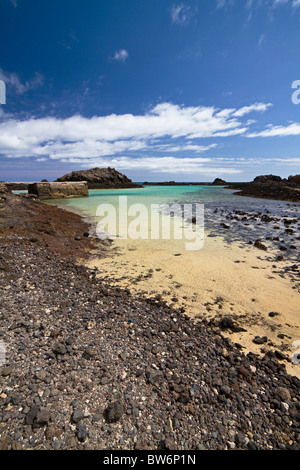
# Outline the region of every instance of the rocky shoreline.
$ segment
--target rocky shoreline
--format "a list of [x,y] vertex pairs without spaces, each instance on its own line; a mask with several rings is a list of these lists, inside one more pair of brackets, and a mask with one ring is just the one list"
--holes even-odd
[[0,202],[0,266],[1,314],[0,344],[5,347],[5,360],[0,367],[0,450],[15,450],[140,450],[300,450],[300,379],[287,374],[284,364],[271,352],[260,357],[252,353],[245,355],[237,344],[233,344],[223,333],[237,327],[230,317],[215,323],[200,319],[196,322],[159,299],[133,296],[128,289],[113,288],[105,282],[98,270],[90,270],[78,263],[78,258],[89,257],[92,249],[99,256],[111,256],[107,246],[89,236],[89,226],[78,216],[41,203],[31,198],[3,193]]

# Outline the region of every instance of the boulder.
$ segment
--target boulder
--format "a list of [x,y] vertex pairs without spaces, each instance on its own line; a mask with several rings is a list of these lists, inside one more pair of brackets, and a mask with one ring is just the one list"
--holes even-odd
[[89,196],[88,190],[88,186],[86,181],[81,181],[79,182],[66,182],[62,183],[56,182],[47,182],[33,183],[28,185],[28,194],[35,195],[41,200],[58,199],[68,198],[87,197]]

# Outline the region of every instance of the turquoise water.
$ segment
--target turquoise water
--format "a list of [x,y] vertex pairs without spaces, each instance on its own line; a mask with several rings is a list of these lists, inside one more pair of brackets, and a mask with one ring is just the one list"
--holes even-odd
[[208,186],[203,185],[195,186],[146,186],[142,188],[93,190],[89,190],[89,198],[79,198],[48,201],[48,203],[61,206],[67,209],[76,211],[91,219],[95,218],[98,206],[102,204],[113,204],[117,209],[119,202],[119,197],[126,196],[128,205],[135,204],[143,204],[148,208],[153,204],[171,204],[175,203],[184,204],[203,204],[205,208],[207,216],[216,209],[227,211],[238,210],[242,209],[246,211],[271,211],[282,216],[291,211],[291,207],[296,206],[299,210],[299,205],[287,203],[283,201],[276,201],[245,197],[235,195],[233,190],[224,189],[222,186]]
[[[184,214],[185,220],[190,221],[193,214],[189,209],[193,210],[198,203],[204,206],[204,227],[208,236],[222,236],[227,242],[238,241],[249,242],[249,240],[272,238],[279,235],[284,237],[284,228],[282,224],[282,231],[274,230],[274,223],[260,223],[259,216],[257,222],[243,223],[230,219],[230,215],[237,211],[244,211],[249,215],[265,214],[280,219],[287,217],[299,217],[299,204],[280,201],[259,199],[239,196],[234,194],[235,191],[226,189],[220,186],[201,185],[197,186],[146,186],[142,188],[103,190],[89,190],[89,198],[79,198],[48,201],[49,204],[57,205],[71,211],[77,212],[96,224],[98,223],[97,209],[105,203],[115,208],[117,217],[119,217],[120,197],[126,196],[127,207],[136,204],[140,204],[150,211],[151,205],[162,204],[170,205],[176,203],[188,206],[188,210]],[[222,223],[230,223],[230,230],[222,229]],[[299,244],[298,236],[293,242],[298,248]],[[293,256],[300,252],[293,250]]]
[[201,204],[216,203],[216,204],[222,200],[227,201],[233,200],[232,191],[225,190],[221,187],[199,186],[146,186],[142,188],[95,190],[89,190],[89,198],[64,199],[48,202],[59,205],[71,210],[73,209],[80,212],[84,215],[90,218],[95,218],[97,209],[100,204],[111,204],[117,207],[119,203],[119,197],[126,196],[128,205],[137,204],[143,204],[148,208],[153,204],[166,204],[181,203],[179,204],[197,203]]

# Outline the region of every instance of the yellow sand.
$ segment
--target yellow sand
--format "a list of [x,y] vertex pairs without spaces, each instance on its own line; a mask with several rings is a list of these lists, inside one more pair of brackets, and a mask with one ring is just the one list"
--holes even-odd
[[[107,257],[100,259],[96,257],[88,262],[88,267],[98,267],[102,275],[113,285],[129,288],[132,293],[143,293],[150,298],[161,293],[163,298],[177,307],[185,307],[185,313],[193,318],[199,317],[210,319],[217,315],[232,315],[239,326],[245,328],[247,332],[235,333],[227,333],[231,340],[238,343],[244,347],[243,352],[252,351],[259,354],[270,349],[274,350],[278,346],[285,345],[284,354],[290,358],[295,350],[291,348],[293,341],[300,339],[299,293],[288,278],[281,278],[272,266],[276,263],[267,260],[271,253],[259,250],[253,246],[240,247],[236,244],[226,245],[221,237],[206,237],[203,248],[197,251],[186,251],[184,240],[136,240],[118,239],[114,241]],[[300,366],[285,361],[288,372],[300,378]],[[256,345],[252,341],[255,336],[267,336],[269,342],[262,345]],[[151,277],[142,278],[136,282],[139,275],[146,275],[152,270]],[[280,315],[271,318],[268,312],[276,312]],[[287,335],[282,339],[278,338],[278,334]],[[172,301],[175,297],[179,301]]]

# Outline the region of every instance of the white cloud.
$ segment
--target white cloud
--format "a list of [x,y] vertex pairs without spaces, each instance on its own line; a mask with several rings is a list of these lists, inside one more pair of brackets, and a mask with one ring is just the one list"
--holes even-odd
[[157,154],[162,152],[189,152],[194,155],[213,149],[218,143],[203,144],[203,139],[211,139],[236,135],[242,135],[249,131],[249,124],[242,122],[240,118],[252,111],[266,111],[269,105],[259,103],[238,109],[233,108],[221,110],[216,108],[203,106],[191,107],[180,106],[169,103],[160,103],[142,115],[127,114],[119,115],[113,114],[88,118],[78,115],[63,119],[48,117],[37,119],[20,120],[7,116],[0,124],[0,154],[13,158],[30,157],[41,158],[45,157],[56,160],[65,160],[77,158],[82,160],[124,154],[135,154],[139,152],[153,152]]
[[243,116],[250,113],[254,111],[257,112],[265,112],[268,108],[272,106],[272,104],[270,103],[255,103],[255,104],[248,106],[243,107],[233,113],[234,116],[239,117]]
[[292,123],[287,126],[271,126],[273,125],[268,126],[268,128],[262,131],[258,132],[248,133],[246,136],[250,138],[257,137],[267,137],[288,136],[295,136],[300,135],[300,123]]
[[113,60],[121,62],[125,63],[129,56],[129,55],[128,51],[125,49],[121,49],[117,51],[116,51],[113,57]]

